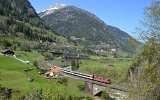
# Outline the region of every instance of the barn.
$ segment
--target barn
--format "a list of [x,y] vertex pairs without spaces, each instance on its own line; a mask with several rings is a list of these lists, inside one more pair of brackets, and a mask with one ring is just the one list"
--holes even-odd
[[0,52],[5,55],[14,55],[16,53],[14,51],[10,50],[7,50]]

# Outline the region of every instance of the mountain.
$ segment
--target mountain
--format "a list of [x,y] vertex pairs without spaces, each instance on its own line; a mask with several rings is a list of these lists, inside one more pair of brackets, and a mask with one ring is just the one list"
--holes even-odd
[[58,4],[52,5],[47,9],[43,12],[47,12],[44,14],[40,16],[43,17],[51,14],[55,12],[53,11],[55,11],[62,8],[66,7],[66,5],[64,4],[60,4],[56,3]]
[[95,15],[80,8],[74,6],[70,6],[63,4],[56,4],[52,6],[51,6],[46,10],[40,13],[39,12],[39,16],[51,26],[57,33],[62,35],[75,41],[76,41],[76,43],[86,46],[92,49],[93,50],[113,50],[111,49],[121,50],[129,52],[131,52],[135,51],[135,47],[134,47],[133,43],[129,42],[129,39],[135,39],[133,38],[125,32],[117,28],[106,24],[100,19]]
[[11,49],[18,50],[37,49],[41,47],[46,47],[48,48],[52,46],[52,44],[62,44],[58,47],[65,45],[69,45],[69,43],[67,39],[61,36],[57,35],[55,31],[49,28],[51,27],[43,21],[38,15],[35,10],[32,6],[28,0],[0,0],[0,49],[10,48]]

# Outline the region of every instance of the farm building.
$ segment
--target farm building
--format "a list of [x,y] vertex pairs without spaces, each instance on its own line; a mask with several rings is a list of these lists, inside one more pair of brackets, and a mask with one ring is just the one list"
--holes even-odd
[[42,53],[46,51],[45,49],[37,49],[38,53]]
[[66,53],[65,55],[64,53],[64,58],[67,59],[89,59],[89,56],[84,54],[80,54],[76,53],[78,54],[70,53]]
[[14,51],[10,50],[7,50],[0,52],[5,55],[14,55],[16,53]]
[[52,66],[49,68],[49,72],[44,73],[45,77],[50,78],[59,78],[61,76],[60,69],[54,66]]
[[64,53],[64,51],[58,50],[54,50],[49,53],[51,53],[55,56],[59,57],[63,55]]
[[81,53],[76,52],[73,50],[53,50],[49,52],[51,53],[55,56],[60,57],[62,57],[66,59],[89,59],[89,56],[84,54],[79,54]]

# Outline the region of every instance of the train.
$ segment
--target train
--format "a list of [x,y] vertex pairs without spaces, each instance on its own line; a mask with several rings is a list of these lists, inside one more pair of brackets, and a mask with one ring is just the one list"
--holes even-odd
[[93,75],[82,73],[70,70],[65,69],[61,69],[61,71],[67,74],[68,74],[80,77],[87,79],[92,80],[103,83],[107,84],[111,84],[111,80],[107,78],[101,77],[100,77]]

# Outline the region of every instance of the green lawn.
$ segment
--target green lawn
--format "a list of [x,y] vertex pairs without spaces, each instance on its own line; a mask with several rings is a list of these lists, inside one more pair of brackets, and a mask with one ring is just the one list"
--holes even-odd
[[[22,95],[27,93],[29,91],[35,88],[38,89],[38,88],[41,89],[41,87],[44,91],[44,95],[46,92],[46,94],[48,93],[51,95],[55,96],[57,94],[65,96],[64,95],[70,96],[69,95],[74,97],[78,96],[90,96],[92,95],[88,94],[81,93],[77,86],[79,82],[80,83],[82,82],[79,80],[74,79],[70,78],[68,80],[68,85],[63,85],[56,82],[58,80],[52,79],[46,79],[38,74],[38,72],[34,67],[34,66],[29,65],[22,63],[19,61],[13,58],[6,56],[4,56],[0,55],[0,86],[3,87],[10,88],[12,89],[21,91],[21,93]],[[23,71],[23,69],[27,69],[28,68],[32,68],[34,69],[26,74]],[[33,82],[29,82],[27,79],[30,77],[34,78],[34,80]]]
[[[89,74],[93,74],[98,76],[109,77],[112,81],[113,83],[120,84],[126,81],[126,76],[128,72],[128,67],[129,69],[130,65],[132,62],[127,60],[119,61],[115,59],[110,59],[112,60],[89,60],[83,61],[83,63],[81,64],[79,69],[77,69],[81,72],[87,73]],[[109,65],[113,65],[114,66],[109,66]]]
[[41,54],[36,51],[28,52],[20,51],[16,51],[17,58],[19,58],[23,60],[27,60],[32,62],[32,63],[37,60],[42,60],[40,59],[44,60],[44,58]]
[[122,70],[127,69],[129,68],[132,62],[133,61],[117,61],[114,63],[114,67],[118,69],[118,70]]
[[[109,69],[107,70],[111,69],[122,70],[128,69],[131,63],[131,61],[125,61],[127,60],[122,61],[112,60],[113,61],[108,61],[94,60],[85,60],[87,61],[83,61],[83,62],[80,66],[79,71],[88,73],[91,72],[91,73],[93,72],[90,70],[94,70],[92,71],[96,70],[106,70]],[[109,66],[110,64],[114,66]],[[95,73],[93,73],[93,74],[97,74]],[[87,72],[88,71],[90,72]]]
[[[77,86],[80,84],[84,84],[83,83],[82,81],[71,78],[68,78],[68,84],[67,86],[54,82],[58,80],[48,80],[39,75],[37,70],[36,70],[34,66],[25,64],[11,57],[0,55],[0,86],[3,87],[11,88],[12,89],[21,91],[22,94],[24,94],[34,88],[42,88],[42,89],[50,92],[45,92],[45,93],[49,93],[53,95],[58,92],[59,93],[63,95],[78,96],[90,96],[90,94],[81,93]],[[108,77],[111,79],[112,83],[121,83],[125,82],[125,76],[129,67],[129,66],[131,63],[131,61],[125,61],[127,60],[122,61],[114,60],[109,61],[107,60],[86,60],[81,62],[83,63],[81,65],[80,63],[80,68],[77,70],[90,74],[94,74],[98,76],[101,76]],[[29,57],[24,60],[28,60],[31,61],[34,59],[40,59],[37,57],[42,57],[36,52],[32,52],[31,54],[27,52],[24,52],[23,56],[24,55],[26,54],[26,57]],[[33,68],[33,70],[27,73],[28,74],[23,73],[23,69],[27,69],[28,68]],[[30,77],[34,78],[34,80],[33,82],[29,82],[27,79]],[[112,64],[115,66],[110,66],[107,64]],[[21,56],[21,58],[25,58]],[[29,59],[30,57],[31,59],[31,60]]]
[[[17,60],[10,57],[5,56],[1,56],[0,54],[0,80],[1,78],[0,82],[1,86],[2,86],[14,89],[19,90],[23,92],[28,91],[31,87],[34,88],[34,87],[36,88],[40,88],[47,83],[47,80],[40,76],[34,67],[30,65],[24,64]],[[28,74],[23,73],[23,69],[27,69],[28,68],[33,68],[33,70],[27,73]],[[32,82],[27,81],[27,80],[29,77],[33,77],[34,79],[34,81]]]

